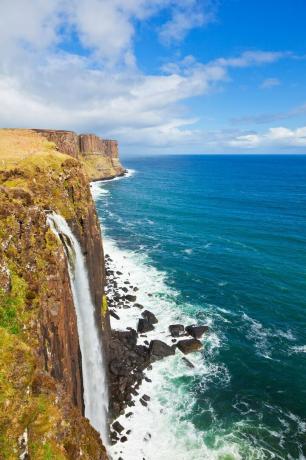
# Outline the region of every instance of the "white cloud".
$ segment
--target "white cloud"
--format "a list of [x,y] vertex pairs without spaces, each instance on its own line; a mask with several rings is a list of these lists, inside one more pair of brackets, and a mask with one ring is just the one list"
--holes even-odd
[[246,149],[250,149],[266,147],[306,147],[306,126],[305,126],[294,129],[290,129],[285,127],[274,127],[269,129],[263,133],[251,133],[237,136],[227,142],[227,145]]
[[228,67],[242,68],[252,66],[254,65],[271,64],[283,58],[291,56],[291,53],[285,52],[280,52],[260,51],[245,51],[240,55],[236,57],[226,58],[220,58],[215,61],[217,65]]
[[281,84],[280,80],[277,78],[267,78],[261,83],[260,87],[263,89],[267,89],[272,88],[278,86],[282,85]]
[[186,0],[173,2],[171,18],[160,28],[160,37],[163,42],[168,43],[182,40],[191,29],[205,25],[214,20],[215,16],[215,4],[210,1]]
[[[1,9],[3,24],[0,30],[0,50],[2,58],[0,64],[0,122],[1,126],[38,127],[92,131],[104,136],[117,137],[123,143],[151,146],[188,145],[206,142],[212,146],[219,136],[202,134],[193,126],[196,121],[182,104],[190,98],[207,94],[229,79],[231,69],[273,63],[289,54],[277,52],[249,51],[235,57],[218,59],[204,64],[196,61],[194,57],[188,56],[181,61],[165,65],[159,75],[145,75],[138,68],[134,53],[135,22],[146,20],[162,10],[167,9],[171,12],[167,27],[170,32],[167,40],[177,40],[183,37],[190,28],[207,22],[210,14],[209,3],[189,0],[2,0]],[[69,42],[72,32],[84,46],[83,55],[63,50],[60,45]],[[185,12],[189,22],[180,22],[179,15]],[[246,140],[239,140],[239,133],[237,139],[225,137],[230,141],[247,144]]]

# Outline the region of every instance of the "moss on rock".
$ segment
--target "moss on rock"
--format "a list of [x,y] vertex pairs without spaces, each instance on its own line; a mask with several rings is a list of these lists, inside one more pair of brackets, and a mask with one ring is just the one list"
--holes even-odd
[[[55,211],[71,222],[79,236],[84,233],[84,224],[88,219],[88,209],[91,198],[87,177],[80,162],[57,151],[54,145],[32,131],[20,130],[0,130],[0,459],[17,459],[27,451],[31,460],[91,459],[104,460],[107,456],[98,434],[83,416],[73,400],[78,369],[74,363],[79,357],[77,353],[78,340],[74,337],[75,323],[74,312],[69,311],[71,296],[67,266],[62,246],[47,225],[46,218],[48,212]],[[70,360],[69,353],[76,353]],[[70,342],[66,343],[64,338],[69,338]]]

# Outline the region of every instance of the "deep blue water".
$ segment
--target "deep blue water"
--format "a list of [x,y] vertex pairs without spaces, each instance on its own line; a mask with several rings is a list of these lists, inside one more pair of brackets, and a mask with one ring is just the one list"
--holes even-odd
[[148,158],[125,161],[125,166],[137,170],[133,177],[103,184],[110,193],[97,202],[99,214],[106,228],[107,236],[114,240],[120,248],[148,253],[152,265],[166,274],[167,283],[179,293],[177,308],[186,309],[198,323],[209,318],[220,343],[211,354],[208,350],[203,352],[203,358],[227,371],[221,376],[218,372],[210,378],[198,375],[188,381],[188,389],[196,400],[189,418],[209,447],[214,448],[221,437],[237,444],[242,459],[264,458],[299,459],[306,458],[306,156],[175,156]]

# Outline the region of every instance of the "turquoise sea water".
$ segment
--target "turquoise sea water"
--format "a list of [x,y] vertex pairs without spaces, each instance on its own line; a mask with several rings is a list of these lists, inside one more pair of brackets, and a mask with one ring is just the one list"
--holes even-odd
[[[102,184],[104,191],[97,199],[98,212],[105,230],[106,238],[114,242],[119,251],[147,257],[139,262],[162,273],[165,285],[174,293],[171,308],[180,314],[185,314],[197,323],[209,322],[213,338],[208,340],[201,357],[207,371],[168,376],[161,386],[160,400],[173,392],[191,396],[187,411],[176,400],[176,419],[179,436],[188,437],[188,430],[180,431],[179,422],[188,422],[205,448],[197,447],[194,453],[186,438],[186,459],[218,458],[265,459],[306,459],[306,156],[169,156],[124,161],[125,166],[136,171],[131,177]],[[151,277],[148,271],[146,290],[150,290]],[[160,458],[149,452],[148,458]]]

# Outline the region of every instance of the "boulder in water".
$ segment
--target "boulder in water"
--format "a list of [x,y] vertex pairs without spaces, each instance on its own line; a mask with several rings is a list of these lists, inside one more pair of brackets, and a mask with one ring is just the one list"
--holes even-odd
[[175,347],[170,346],[163,342],[159,340],[152,340],[150,343],[150,348],[149,346],[150,352],[150,357],[151,361],[155,361],[161,359],[165,357],[170,356],[175,354]]
[[202,348],[202,344],[199,340],[195,339],[185,339],[187,340],[182,340],[177,343],[177,347],[182,353],[187,354],[196,351],[200,350]]
[[137,298],[136,295],[135,295],[128,294],[124,296],[125,300],[132,302],[135,302]]
[[158,321],[155,315],[151,312],[147,310],[146,310],[141,313],[141,316],[148,321],[151,325],[158,323]]
[[183,325],[181,324],[174,324],[169,326],[169,331],[172,337],[177,337],[181,336],[185,334],[185,329]]
[[116,421],[112,424],[112,428],[115,429],[113,430],[120,434],[124,429],[124,427],[117,421]]
[[200,339],[203,335],[203,334],[209,330],[208,326],[204,325],[198,325],[200,326],[194,325],[190,325],[192,326],[187,326],[185,329],[187,333],[196,339]]
[[154,330],[154,326],[146,319],[142,318],[140,318],[138,322],[138,324],[137,331],[140,333],[145,333]]

